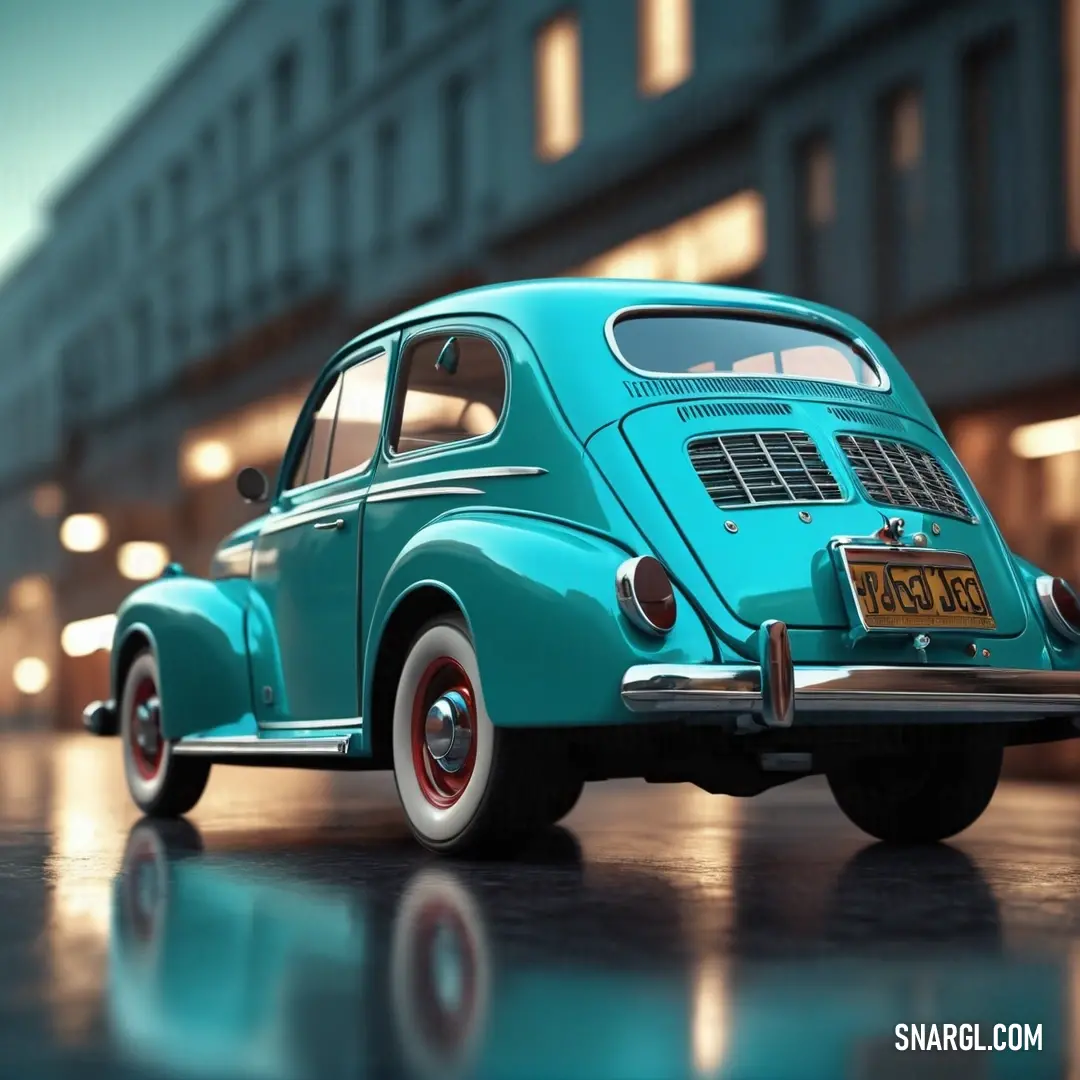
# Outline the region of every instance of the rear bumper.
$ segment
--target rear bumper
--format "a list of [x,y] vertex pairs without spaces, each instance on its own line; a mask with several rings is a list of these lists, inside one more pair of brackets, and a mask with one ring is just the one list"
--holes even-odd
[[627,708],[638,713],[705,713],[747,717],[753,726],[788,728],[799,714],[848,714],[851,720],[883,714],[921,719],[929,714],[943,721],[948,715],[966,721],[982,718],[1008,720],[1067,716],[1080,717],[1080,672],[1068,671],[917,665],[901,666],[793,666],[787,628],[781,621],[771,620],[761,625],[758,635],[758,663],[733,666],[709,665],[642,665],[628,669],[622,681],[622,699]]
[[[1042,670],[919,666],[898,667],[878,666],[852,667],[797,667],[793,668],[794,712],[908,712],[995,714],[1012,717],[1080,714],[1080,672]],[[762,669],[751,666],[680,666],[644,665],[629,668],[622,681],[622,700],[633,712],[707,712],[764,715]]]

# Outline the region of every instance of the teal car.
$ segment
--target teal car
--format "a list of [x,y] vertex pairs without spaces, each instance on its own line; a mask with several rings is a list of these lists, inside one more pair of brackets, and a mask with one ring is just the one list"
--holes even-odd
[[446,852],[507,850],[567,814],[586,782],[621,777],[696,784],[708,791],[747,796],[812,773],[825,773],[842,811],[870,835],[897,842],[942,840],[975,822],[995,792],[1004,746],[1075,737],[1080,709],[1080,605],[1071,587],[1012,554],[920,394],[882,340],[860,322],[828,308],[762,292],[675,283],[570,279],[506,284],[456,294],[421,306],[354,339],[327,362],[302,410],[275,482],[250,467],[238,476],[239,494],[265,511],[222,541],[205,579],[172,566],[121,604],[112,649],[112,700],[87,706],[86,727],[121,738],[131,796],[147,815],[181,815],[194,808],[215,763],[393,770],[407,821],[422,844]]

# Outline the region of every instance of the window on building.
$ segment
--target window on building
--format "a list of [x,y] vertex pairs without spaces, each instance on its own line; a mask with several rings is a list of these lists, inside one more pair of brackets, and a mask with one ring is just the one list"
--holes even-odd
[[915,259],[921,245],[925,217],[924,196],[925,171],[923,95],[917,87],[906,87],[886,97],[880,106],[877,145],[877,265],[878,308],[886,315],[896,314],[910,303],[916,284],[918,269]]
[[351,161],[347,153],[341,152],[332,159],[330,165],[330,196],[329,200],[330,214],[330,245],[338,265],[342,267],[351,247],[352,231],[352,176]]
[[637,237],[589,261],[572,272],[576,276],[659,279],[698,282],[720,282],[744,279],[756,269],[764,257],[766,246],[765,202],[758,191],[746,190],[663,227]]
[[278,233],[281,281],[283,287],[286,292],[292,291],[296,284],[295,280],[298,269],[299,221],[299,205],[297,188],[292,184],[281,190],[278,197]]
[[379,43],[382,50],[386,52],[392,52],[400,48],[404,42],[406,21],[406,0],[380,0],[378,15]]
[[454,335],[450,340],[455,351],[447,363],[435,366],[448,343],[447,334],[424,337],[406,350],[397,379],[394,420],[388,437],[392,453],[401,454],[479,437],[494,430],[502,413],[506,395],[506,373],[501,355],[492,341],[476,334]]
[[135,218],[134,229],[138,248],[144,252],[153,246],[153,200],[150,191],[144,191],[137,196],[135,204]]
[[444,87],[442,101],[443,121],[442,126],[443,162],[447,211],[452,216],[462,212],[465,202],[467,151],[467,102],[469,83],[465,76],[457,75],[448,80]]
[[571,153],[582,139],[581,39],[579,19],[576,13],[564,12],[544,25],[536,36],[534,57],[535,69],[536,153],[543,161],[554,161]]
[[980,44],[965,57],[964,71],[965,159],[967,206],[967,254],[969,277],[976,282],[993,278],[1009,267],[1015,258],[1019,241],[1018,145],[1017,134],[1019,123],[1017,112],[1018,87],[1014,38],[1003,34]]
[[785,45],[795,45],[809,37],[820,25],[822,17],[823,0],[780,0],[777,10],[779,36]]
[[189,209],[189,172],[185,163],[177,163],[170,172],[168,185],[170,201],[170,210],[173,234],[181,234],[186,228],[188,223]]
[[262,234],[261,222],[258,213],[253,211],[248,216],[245,222],[245,242],[248,285],[253,303],[257,303],[262,284],[263,267]]
[[213,295],[211,311],[211,319],[214,330],[221,330],[225,321],[225,313],[230,296],[231,278],[230,251],[228,239],[224,234],[214,240],[212,252],[212,269]]
[[798,266],[799,288],[802,295],[812,298],[821,298],[826,275],[829,244],[836,215],[836,167],[833,147],[826,136],[817,134],[804,141],[797,152],[798,202]]
[[690,77],[693,67],[693,0],[638,0],[638,33],[639,59],[638,82],[640,91],[647,96],[663,95],[684,82]]
[[140,298],[132,308],[131,320],[133,351],[133,364],[137,382],[146,383],[155,363],[153,308],[148,298]]
[[242,176],[251,167],[253,152],[253,108],[250,96],[246,93],[239,96],[233,105],[233,120],[235,135],[235,147],[237,170]]
[[352,82],[353,40],[353,24],[352,9],[344,2],[330,9],[326,18],[328,87],[331,98],[339,96],[347,91]]
[[292,126],[295,120],[297,105],[299,54],[295,48],[289,48],[279,55],[274,63],[272,71],[272,94],[275,123],[280,132],[286,130]]
[[1065,176],[1065,205],[1067,221],[1067,243],[1072,252],[1080,252],[1080,0],[1063,0],[1062,12],[1063,16],[1062,34],[1063,52],[1063,100]]
[[389,368],[389,356],[384,352],[344,370],[342,377],[340,396],[329,459],[328,476],[332,477],[348,472],[362,472],[370,466],[378,446],[381,430]]
[[186,275],[178,269],[171,274],[168,283],[170,310],[169,337],[174,355],[181,356],[187,351],[190,341],[190,334]]
[[399,134],[397,125],[390,120],[380,124],[376,137],[376,226],[378,243],[384,247],[390,243],[396,222],[396,197],[399,147]]
[[200,148],[199,152],[202,169],[202,183],[205,203],[211,203],[219,196],[222,185],[220,153],[220,149],[217,128],[208,125],[201,133],[199,143]]

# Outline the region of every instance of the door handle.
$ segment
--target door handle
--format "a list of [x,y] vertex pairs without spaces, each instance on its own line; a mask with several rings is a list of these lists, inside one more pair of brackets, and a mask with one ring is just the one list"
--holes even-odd
[[346,522],[341,518],[330,521],[324,521],[316,522],[313,527],[317,530],[339,530],[344,528]]

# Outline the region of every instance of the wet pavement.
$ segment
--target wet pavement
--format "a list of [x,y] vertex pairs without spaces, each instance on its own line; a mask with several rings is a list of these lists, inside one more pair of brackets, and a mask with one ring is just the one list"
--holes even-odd
[[[657,1080],[678,1077],[778,1080],[1080,1076],[1080,790],[1023,784],[1004,784],[983,820],[951,846],[904,852],[873,845],[840,816],[822,783],[807,780],[748,801],[708,795],[690,787],[618,782],[591,786],[573,814],[515,863],[460,863],[425,855],[409,838],[388,777],[218,768],[191,822],[164,827],[139,820],[124,791],[116,742],[75,736],[0,738],[0,1078],[180,1077],[304,1080],[368,1077]],[[1041,1026],[1041,1050],[900,1052],[894,1046],[896,1024],[980,1024],[981,1042],[991,1042],[995,1024]]]

